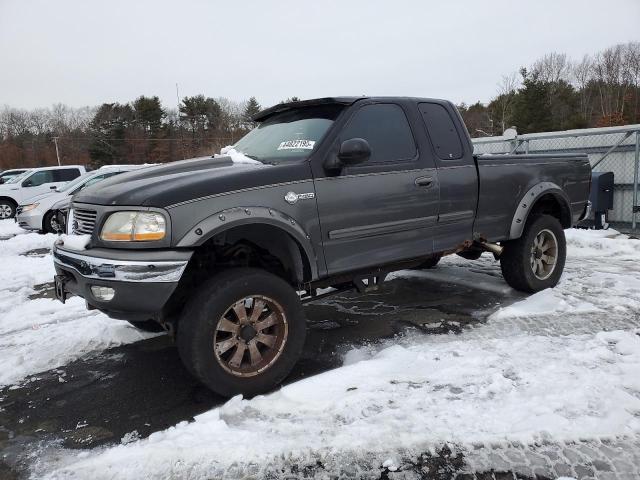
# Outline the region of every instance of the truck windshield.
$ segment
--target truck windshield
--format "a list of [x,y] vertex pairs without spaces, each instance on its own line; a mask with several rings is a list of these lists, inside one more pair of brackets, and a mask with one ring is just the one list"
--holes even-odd
[[324,106],[307,107],[291,110],[275,114],[264,121],[235,144],[234,148],[238,151],[253,159],[266,163],[276,163],[293,159],[297,160],[307,158],[318,145],[337,117],[343,107],[339,105],[322,105]]

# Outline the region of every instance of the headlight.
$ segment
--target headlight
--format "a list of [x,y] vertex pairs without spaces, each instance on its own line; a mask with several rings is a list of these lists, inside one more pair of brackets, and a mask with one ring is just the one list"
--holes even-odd
[[34,204],[30,204],[22,206],[22,213],[28,212],[38,207],[39,205],[39,203],[32,203]]
[[137,211],[124,211],[114,213],[109,216],[102,229],[100,236],[102,240],[109,241],[154,241],[163,239],[166,234],[166,222],[163,215],[155,212]]

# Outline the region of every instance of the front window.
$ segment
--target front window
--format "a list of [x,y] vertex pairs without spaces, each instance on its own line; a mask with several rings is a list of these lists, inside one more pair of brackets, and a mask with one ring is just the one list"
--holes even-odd
[[30,171],[32,170],[28,170],[26,171],[21,173],[17,175],[12,177],[4,183],[9,184],[14,184],[19,182],[32,172]]
[[343,107],[339,105],[323,105],[325,106],[304,107],[275,114],[267,119],[241,139],[233,146],[236,150],[253,159],[266,163],[276,163],[288,160],[298,160],[307,158],[318,145],[337,117]]

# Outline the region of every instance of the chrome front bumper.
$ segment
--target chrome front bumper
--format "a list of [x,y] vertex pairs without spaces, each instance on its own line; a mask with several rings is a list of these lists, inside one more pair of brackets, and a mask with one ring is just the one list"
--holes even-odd
[[[71,251],[62,248],[57,241],[53,249],[53,255],[54,263],[64,269],[71,269],[87,279],[91,279],[107,281],[132,282],[174,283],[179,281],[188,263],[188,258],[184,260],[127,260],[98,257],[76,251]],[[141,255],[148,252],[138,251]]]

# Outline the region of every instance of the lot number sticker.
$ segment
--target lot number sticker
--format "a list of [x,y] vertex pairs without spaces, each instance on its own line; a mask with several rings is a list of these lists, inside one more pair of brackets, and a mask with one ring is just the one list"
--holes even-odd
[[290,140],[288,141],[281,142],[277,150],[305,149],[310,149],[308,150],[314,149],[315,141],[305,140]]

